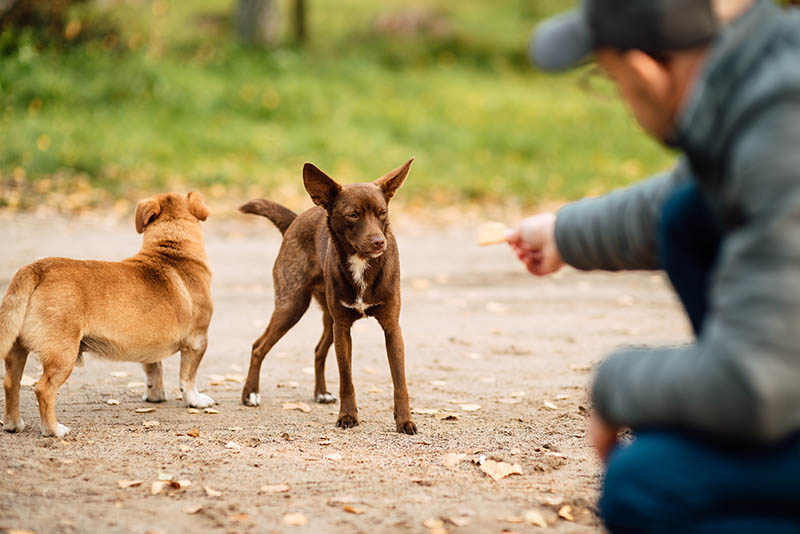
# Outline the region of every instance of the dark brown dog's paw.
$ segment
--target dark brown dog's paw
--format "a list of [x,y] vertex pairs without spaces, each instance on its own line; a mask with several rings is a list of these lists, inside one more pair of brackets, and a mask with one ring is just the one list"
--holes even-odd
[[404,433],[410,435],[414,435],[418,433],[417,427],[413,421],[410,420],[403,422],[396,421],[396,425],[397,431],[400,433]]
[[322,404],[327,404],[336,402],[337,397],[332,394],[328,392],[322,392],[324,393],[319,393],[315,395],[315,402]]
[[346,429],[358,426],[359,422],[356,416],[348,415],[343,415],[338,418],[337,423],[337,427],[341,428]]
[[257,392],[251,392],[245,389],[242,394],[241,401],[243,405],[254,407],[259,406],[261,399],[261,395]]

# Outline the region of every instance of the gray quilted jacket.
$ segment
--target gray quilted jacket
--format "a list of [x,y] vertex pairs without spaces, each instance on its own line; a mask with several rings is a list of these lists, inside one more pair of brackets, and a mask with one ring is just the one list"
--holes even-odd
[[711,280],[709,312],[701,336],[692,344],[680,347],[623,349],[611,355],[598,369],[593,389],[594,406],[611,423],[635,428],[658,427],[681,428],[719,437],[770,443],[800,429],[800,10],[782,11],[767,0],[762,0],[722,32],[679,120],[677,144],[684,154],[674,171],[595,199],[587,199],[567,205],[559,211],[556,224],[556,242],[564,261],[579,269],[659,269],[657,234],[662,204],[676,184],[693,179],[706,196],[725,234]]

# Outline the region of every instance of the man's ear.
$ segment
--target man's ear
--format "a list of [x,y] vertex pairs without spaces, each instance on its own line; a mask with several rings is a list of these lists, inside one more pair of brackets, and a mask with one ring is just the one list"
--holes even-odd
[[666,66],[642,51],[633,49],[624,53],[623,59],[635,75],[639,78],[640,86],[645,88],[651,97],[660,102],[666,101],[673,97],[674,89],[670,72]]
[[210,214],[210,211],[206,204],[204,196],[200,193],[196,192],[189,192],[187,195],[188,206],[189,212],[199,220],[204,222]]
[[342,187],[331,178],[311,163],[306,163],[303,168],[303,177],[304,185],[312,200],[315,204],[329,210],[338,194],[342,191]]
[[155,220],[161,212],[161,206],[155,199],[149,198],[138,202],[135,215],[135,224],[137,233],[142,234],[146,226]]
[[388,173],[374,182],[382,191],[387,202],[395,195],[396,191],[400,188],[407,176],[414,158],[413,157],[404,164]]

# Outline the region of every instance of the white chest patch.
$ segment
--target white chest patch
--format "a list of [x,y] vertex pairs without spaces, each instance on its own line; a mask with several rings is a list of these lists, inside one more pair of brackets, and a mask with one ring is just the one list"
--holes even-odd
[[351,255],[348,259],[350,271],[358,288],[356,301],[351,304],[341,301],[342,305],[348,308],[354,309],[365,316],[365,311],[373,305],[364,303],[363,296],[366,286],[364,275],[365,271],[369,268],[368,260],[364,259],[357,255]]

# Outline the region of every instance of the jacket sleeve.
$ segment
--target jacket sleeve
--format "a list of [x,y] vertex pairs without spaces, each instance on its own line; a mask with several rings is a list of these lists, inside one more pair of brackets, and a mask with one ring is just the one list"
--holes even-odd
[[688,165],[682,159],[673,171],[655,176],[626,188],[620,189],[598,198],[588,198],[563,206],[557,214],[555,234],[557,247],[562,258],[567,264],[582,270],[659,269],[660,265],[657,243],[658,228],[662,205],[673,189],[689,178]]
[[613,355],[599,368],[593,388],[593,398],[597,411],[612,424],[634,427],[661,426],[681,427],[721,437],[732,437],[770,443],[800,428],[800,150],[800,128],[800,101],[792,106],[781,105],[760,120],[735,147],[724,202],[733,202],[743,214],[745,223],[725,236],[711,280],[709,314],[705,320],[702,334],[695,344],[676,348],[622,350]]

